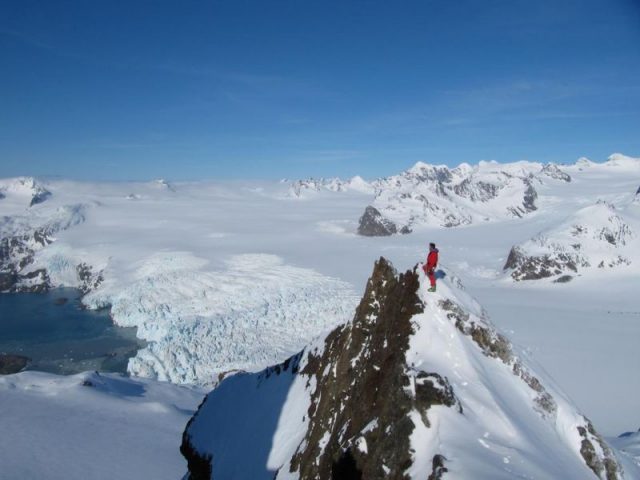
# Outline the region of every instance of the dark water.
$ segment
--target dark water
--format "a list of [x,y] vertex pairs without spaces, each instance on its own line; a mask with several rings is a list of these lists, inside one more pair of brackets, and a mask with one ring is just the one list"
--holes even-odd
[[30,357],[31,361],[27,369],[63,374],[70,374],[88,370],[95,370],[113,372],[126,372],[127,361],[144,345],[135,337],[136,328],[123,328],[114,326],[106,310],[99,312],[81,309],[79,300],[80,294],[76,289],[57,289],[46,293],[22,293],[0,294],[0,353],[22,355]]

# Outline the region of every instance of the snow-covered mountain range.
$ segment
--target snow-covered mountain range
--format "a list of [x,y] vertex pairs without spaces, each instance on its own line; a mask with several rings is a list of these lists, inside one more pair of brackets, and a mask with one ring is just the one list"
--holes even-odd
[[440,281],[439,294],[428,294],[416,268],[399,275],[383,257],[376,264],[353,320],[319,339],[283,363],[254,374],[238,374],[227,379],[207,397],[186,428],[181,449],[189,464],[189,480],[224,478],[250,479],[429,479],[464,478],[485,479],[544,478],[620,480],[638,478],[640,468],[626,455],[616,454],[578,409],[502,334],[495,329],[477,303],[464,292],[456,279]]
[[[551,173],[557,179],[562,174],[556,166],[545,168],[539,164],[526,162],[504,165],[493,162],[482,162],[474,167],[464,164],[452,169],[444,165],[436,166],[419,162],[410,169],[398,175],[376,181],[376,196],[371,206],[378,212],[381,221],[385,221],[394,227],[387,227],[387,234],[411,232],[416,226],[432,226],[455,227],[482,221],[488,221],[522,216],[536,210],[537,193],[535,185]],[[360,221],[359,233],[363,235],[379,235],[368,227],[372,219],[365,213]]]
[[431,165],[420,162],[401,174],[378,180],[372,183],[376,191],[375,199],[365,210],[360,219],[358,234],[370,236],[383,236],[397,233],[406,234],[418,227],[430,226],[457,227],[480,222],[495,221],[521,217],[536,211],[540,187],[551,184],[559,185],[571,183],[572,177],[568,171],[574,171],[579,176],[582,171],[594,168],[599,168],[637,171],[640,160],[614,153],[603,166],[582,158],[572,165],[543,164],[523,161],[507,164],[492,162],[481,162],[477,165],[462,164],[452,169],[444,165]]
[[364,193],[373,193],[375,189],[375,183],[368,182],[359,176],[355,176],[350,179],[344,180],[336,177],[327,179],[323,178],[312,178],[290,182],[284,179],[281,183],[290,184],[288,192],[288,196],[299,198],[306,198],[310,195],[323,191],[336,192],[354,191]]
[[[147,390],[129,385],[133,378],[112,389],[97,390],[102,398],[114,394],[114,408],[160,410],[171,403],[171,384],[154,400],[154,379],[211,386],[240,369],[249,372],[223,381],[222,386],[247,381],[249,392],[264,375],[251,374],[293,356],[311,342],[321,352],[328,332],[350,320],[373,261],[383,255],[404,270],[425,257],[427,242],[436,241],[450,281],[457,276],[480,301],[497,325],[526,350],[510,345],[512,361],[521,361],[559,406],[567,406],[571,433],[581,426],[598,456],[605,451],[573,404],[524,351],[530,351],[592,421],[593,430],[611,436],[640,427],[636,400],[640,394],[637,340],[640,330],[637,304],[640,160],[615,154],[601,164],[583,158],[574,164],[492,163],[449,169],[451,182],[442,167],[420,164],[400,175],[368,182],[362,179],[291,182],[147,182],[103,183],[60,180],[0,179],[0,291],[35,291],[62,286],[81,288],[86,308],[108,307],[115,324],[137,327],[137,335],[148,342],[128,364],[132,375],[150,377]],[[437,412],[439,424],[457,426],[475,441],[459,447],[487,471],[498,472],[501,460],[550,473],[552,461],[573,447],[575,456],[562,459],[562,472],[580,471],[583,437],[562,434],[551,440],[533,400],[540,393],[513,370],[516,363],[486,356],[472,334],[452,328],[445,304],[431,304],[418,290],[425,312],[415,315],[413,339],[435,328],[430,338],[443,340],[415,353],[431,367],[405,374],[416,381],[421,372],[446,378],[464,414],[457,413],[455,406],[431,405],[425,416],[430,421]],[[47,395],[62,378],[21,372],[0,385],[0,406],[15,412],[0,419],[0,429],[9,433],[36,410],[20,410],[35,391],[45,392],[34,405],[42,411],[63,397],[79,409],[89,390],[69,382],[68,395]],[[566,262],[549,276],[516,283],[530,270],[519,266],[502,270],[514,245],[523,266],[549,255],[577,254],[574,272]],[[420,450],[420,472],[454,472],[463,462],[450,451],[463,441],[443,433],[443,456],[433,468],[434,452]],[[438,300],[455,302],[476,322],[497,335],[480,308],[455,286],[439,282]],[[310,350],[299,359],[298,374],[261,381],[280,403],[296,379],[332,379],[322,373],[304,374]],[[472,220],[448,229],[411,196],[412,186],[448,214]],[[369,210],[373,226],[411,234],[375,236],[357,235],[364,212]],[[56,459],[66,444],[45,435],[35,442],[44,458]],[[499,410],[491,425],[484,425],[471,404]],[[523,449],[503,455],[506,431],[513,432]],[[637,453],[637,437],[610,442],[611,446]],[[13,434],[0,436],[0,451],[12,456],[15,444]],[[297,442],[285,451],[302,450],[298,429],[280,431]],[[185,414],[167,416],[175,432],[182,430]],[[611,449],[629,477],[628,457]],[[525,193],[531,185],[534,210],[525,208]],[[142,391],[132,403],[123,392]],[[226,390],[222,387],[210,395],[210,402]],[[482,395],[495,387],[494,401]],[[100,449],[109,441],[107,436],[97,439]],[[364,432],[367,448],[375,440]],[[503,431],[498,416],[509,419]],[[549,453],[542,447],[547,441],[555,450]],[[536,455],[523,460],[527,448]],[[511,395],[528,401],[512,403]],[[364,445],[359,439],[351,451]],[[67,411],[57,403],[54,411]]]

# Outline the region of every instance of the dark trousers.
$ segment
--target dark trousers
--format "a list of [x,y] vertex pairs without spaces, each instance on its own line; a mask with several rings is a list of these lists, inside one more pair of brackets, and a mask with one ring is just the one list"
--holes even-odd
[[427,271],[427,275],[429,279],[432,288],[436,286],[436,281],[435,270],[432,269]]

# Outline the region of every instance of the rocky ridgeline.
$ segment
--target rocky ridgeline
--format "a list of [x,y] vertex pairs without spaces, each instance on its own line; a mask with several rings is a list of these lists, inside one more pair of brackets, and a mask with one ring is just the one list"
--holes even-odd
[[542,232],[523,244],[514,246],[509,253],[504,269],[515,281],[554,278],[554,282],[566,282],[582,272],[591,269],[612,269],[631,265],[638,256],[640,224],[633,211],[637,196],[626,208],[619,210],[612,204],[600,201],[593,205],[580,210],[569,219],[558,226],[547,231]]
[[490,221],[524,216],[537,209],[536,202],[538,195],[535,185],[551,179],[570,183],[571,177],[554,164],[541,165],[536,163],[522,162],[502,165],[494,162],[482,162],[474,167],[464,164],[452,169],[445,166],[438,166],[420,163],[399,175],[378,180],[374,183],[376,194],[373,204],[367,207],[359,222],[358,233],[365,236],[380,236],[410,233],[415,226],[426,225],[448,227],[457,227],[481,221]]
[[[52,287],[48,272],[42,268],[34,268],[34,258],[37,252],[54,242],[56,234],[81,223],[85,222],[85,206],[81,204],[60,207],[40,225],[36,226],[30,221],[20,217],[4,217],[0,223],[0,292],[40,292],[45,291]],[[80,263],[75,267],[81,290],[88,291],[100,284],[103,276],[98,272],[93,272],[92,267],[84,263]]]
[[[448,470],[457,471],[457,478],[493,479],[500,478],[530,478],[533,471],[540,478],[597,478],[611,480],[626,478],[614,454],[589,421],[530,369],[508,340],[497,331],[462,292],[454,293],[455,286],[441,285],[447,295],[432,295],[425,301],[417,269],[399,275],[383,257],[377,263],[352,321],[339,327],[282,364],[254,374],[239,373],[227,378],[206,397],[184,432],[181,450],[188,462],[188,479],[399,479],[446,480]],[[502,443],[520,445],[504,458],[499,453]],[[506,432],[500,432],[500,425],[510,425]]]
[[[373,193],[375,181],[373,184],[366,181],[359,176],[355,176],[350,179],[346,180],[338,178],[311,178],[290,182],[288,196],[296,198],[303,198],[310,194],[318,193],[323,191],[336,192],[356,191],[362,193]],[[289,180],[283,180],[282,183],[289,183]]]
[[567,173],[563,171],[555,164],[551,163],[547,163],[540,171],[540,174],[556,180],[559,180],[563,182],[570,183],[571,181],[571,176]]

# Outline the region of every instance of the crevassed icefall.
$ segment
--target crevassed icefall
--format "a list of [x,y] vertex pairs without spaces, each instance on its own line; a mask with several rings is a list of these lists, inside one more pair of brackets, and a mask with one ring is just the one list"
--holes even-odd
[[298,350],[315,336],[350,317],[358,300],[350,285],[340,280],[322,275],[312,270],[286,265],[279,256],[264,254],[245,254],[228,258],[224,269],[207,271],[207,262],[185,252],[160,252],[135,264],[127,282],[105,282],[104,286],[88,294],[83,300],[91,309],[110,304],[113,321],[120,326],[138,326],[138,336],[150,343],[129,361],[130,374],[181,383],[212,384],[220,374],[231,370],[257,370],[285,358]]

